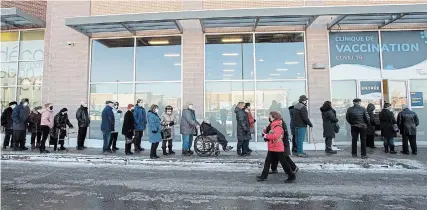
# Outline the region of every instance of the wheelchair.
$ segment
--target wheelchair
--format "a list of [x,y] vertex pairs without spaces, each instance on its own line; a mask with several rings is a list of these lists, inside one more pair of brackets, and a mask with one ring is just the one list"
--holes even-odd
[[212,154],[215,156],[219,156],[220,154],[219,144],[217,140],[217,135],[203,135],[203,131],[201,129],[200,135],[198,135],[194,141],[194,149],[197,155],[198,155],[202,157],[208,157],[212,155]]

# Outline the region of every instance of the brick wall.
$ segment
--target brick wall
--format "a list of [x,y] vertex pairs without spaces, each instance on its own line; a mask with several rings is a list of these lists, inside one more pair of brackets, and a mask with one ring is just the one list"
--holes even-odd
[[183,0],[157,0],[153,1],[141,0],[127,0],[125,1],[91,1],[91,15],[100,15],[117,14],[136,13],[159,12],[175,11],[179,11],[183,10]]
[[[46,13],[47,1],[36,1],[38,0],[30,1],[8,1],[2,0],[4,1],[0,1],[0,7],[3,8],[17,8],[24,12],[25,12],[40,19],[41,20],[45,21],[46,19]],[[20,29],[35,28],[39,28],[39,26],[38,26],[29,25],[24,27],[20,27]],[[2,27],[2,30],[6,30],[17,29],[14,27],[9,26],[5,27]]]

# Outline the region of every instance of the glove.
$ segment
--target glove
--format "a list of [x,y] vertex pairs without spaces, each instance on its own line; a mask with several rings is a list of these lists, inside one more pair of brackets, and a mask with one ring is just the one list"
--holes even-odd
[[156,134],[158,131],[159,130],[154,130],[156,131],[152,131],[152,133]]
[[122,111],[120,110],[118,110],[117,113],[122,113]]
[[169,123],[169,126],[173,126],[175,123],[173,121]]

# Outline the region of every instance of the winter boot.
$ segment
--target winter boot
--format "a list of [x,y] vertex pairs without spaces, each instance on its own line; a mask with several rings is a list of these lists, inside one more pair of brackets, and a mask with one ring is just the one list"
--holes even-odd
[[172,146],[170,146],[168,147],[169,153],[170,155],[174,155],[176,153],[172,150]]
[[36,143],[36,148],[39,148],[40,147],[40,143]]
[[31,149],[36,149],[36,147],[34,143],[31,144]]
[[293,172],[292,174],[288,175],[288,179],[285,180],[285,183],[292,183],[296,180],[296,176]]
[[163,156],[164,155],[166,156],[170,154],[166,151],[166,147],[162,147],[163,152]]
[[267,180],[267,178],[262,176],[258,176],[256,177],[257,181],[263,181]]
[[389,148],[388,145],[384,145],[385,153],[388,153],[389,152]]
[[395,146],[394,145],[390,145],[390,154],[397,154],[397,152],[395,150]]

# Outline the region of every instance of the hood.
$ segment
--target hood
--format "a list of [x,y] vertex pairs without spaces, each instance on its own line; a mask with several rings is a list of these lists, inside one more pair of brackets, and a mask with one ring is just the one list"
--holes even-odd
[[321,112],[325,112],[331,110],[330,108],[324,109],[326,108],[321,107],[320,110]]
[[371,103],[369,103],[367,107],[367,111],[369,112],[373,112],[375,109],[375,105]]
[[294,109],[298,109],[299,110],[304,107],[305,107],[305,105],[301,103],[299,103],[295,105],[294,108]]

